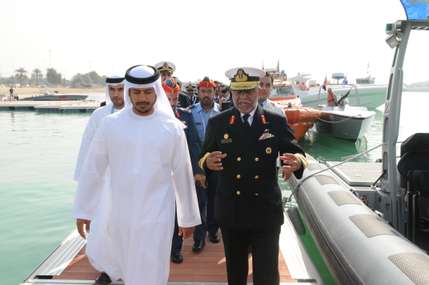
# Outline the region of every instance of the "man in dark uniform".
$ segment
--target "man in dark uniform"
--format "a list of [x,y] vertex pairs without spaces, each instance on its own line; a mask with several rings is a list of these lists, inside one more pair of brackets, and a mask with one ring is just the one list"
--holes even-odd
[[220,225],[225,252],[229,285],[247,285],[248,267],[248,252],[250,247],[253,260],[253,279],[255,285],[279,285],[278,261],[280,228],[283,223],[283,213],[281,192],[278,183],[276,161],[279,156],[282,162],[281,170],[286,180],[293,173],[300,178],[307,163],[302,149],[292,142],[293,138],[284,117],[258,107],[259,78],[265,74],[262,70],[251,68],[235,68],[225,73],[231,80],[230,86],[234,107],[215,116],[209,120],[202,152],[203,156],[198,163],[207,171],[217,171],[218,181],[215,205],[215,218]]
[[226,87],[226,86],[222,88],[221,93],[222,95],[220,99],[219,98],[219,103],[221,107],[220,107],[222,112],[232,107],[233,106],[232,99],[230,93],[229,87]]
[[[160,73],[162,82],[163,82],[168,79],[175,79],[180,86],[180,84],[178,78],[173,76],[173,74],[176,68],[174,64],[171,62],[165,61],[164,61],[157,63],[155,66]],[[182,92],[180,92],[178,98],[178,106],[184,108],[186,108],[192,105],[192,103],[191,99],[187,95]]]
[[[195,180],[198,200],[202,224],[196,227],[194,233],[194,238],[205,239],[206,215],[204,211],[205,195],[206,180],[204,172],[198,165],[198,161],[201,150],[201,145],[193,119],[191,111],[178,107],[178,96],[180,89],[177,83],[174,79],[166,79],[162,85],[164,90],[176,116],[180,120],[186,125],[185,131]],[[176,216],[175,228],[172,242],[171,261],[175,263],[183,263],[183,256],[181,252],[183,241],[182,237],[179,234],[179,228],[177,222],[177,218]]]
[[192,105],[193,105],[199,102],[199,98],[198,97],[195,93],[195,89],[192,83],[193,82],[189,82],[186,86],[186,91],[182,93],[186,95],[190,98]]

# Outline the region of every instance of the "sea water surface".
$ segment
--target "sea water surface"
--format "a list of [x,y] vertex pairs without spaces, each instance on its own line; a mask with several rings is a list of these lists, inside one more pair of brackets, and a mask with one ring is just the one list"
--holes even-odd
[[[0,269],[1,285],[15,285],[24,280],[27,276],[75,227],[71,214],[74,191],[76,186],[72,179],[74,167],[82,134],[89,116],[88,114],[72,114],[40,113],[29,111],[0,111]],[[320,160],[342,160],[380,144],[382,136],[383,113],[377,112],[366,139],[356,142],[345,141],[325,135],[312,134],[311,139],[305,139],[302,143],[305,150]],[[403,136],[415,131],[429,132],[428,113],[425,108],[429,102],[429,94],[415,93],[404,99],[405,105],[402,114]],[[358,161],[373,161],[381,157],[381,147],[359,158]]]

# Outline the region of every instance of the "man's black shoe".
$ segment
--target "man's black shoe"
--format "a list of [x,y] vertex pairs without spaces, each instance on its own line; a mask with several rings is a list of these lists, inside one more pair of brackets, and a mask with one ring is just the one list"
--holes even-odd
[[203,239],[204,240],[194,241],[193,247],[192,245],[192,250],[194,253],[198,253],[202,251],[205,246],[205,240]]
[[217,233],[209,233],[208,236],[209,241],[212,243],[219,243],[220,241],[220,239]]
[[97,278],[95,281],[94,285],[107,285],[112,283],[111,279],[110,278],[106,273],[102,272]]
[[171,254],[171,261],[174,263],[179,264],[183,262],[183,257],[181,253],[175,253]]

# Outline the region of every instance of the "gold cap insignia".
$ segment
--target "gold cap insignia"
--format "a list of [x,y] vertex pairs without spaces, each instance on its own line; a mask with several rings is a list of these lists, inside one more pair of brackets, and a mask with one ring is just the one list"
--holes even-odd
[[248,76],[246,72],[242,69],[241,68],[237,70],[237,72],[234,77],[235,82],[244,82],[248,81]]
[[271,154],[272,152],[272,151],[271,147],[267,147],[265,151],[266,151],[267,154]]
[[225,140],[229,138],[229,134],[227,132],[226,134],[225,132],[224,137]]

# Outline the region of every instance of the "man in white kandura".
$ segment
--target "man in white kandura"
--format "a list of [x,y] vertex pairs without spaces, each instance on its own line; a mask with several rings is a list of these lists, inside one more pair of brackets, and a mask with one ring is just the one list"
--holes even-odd
[[[122,279],[126,285],[166,285],[168,281],[172,235],[174,230],[175,204],[177,208],[177,214],[180,234],[185,238],[191,235],[195,226],[201,223],[189,154],[183,124],[176,119],[161,85],[159,72],[154,67],[138,65],[127,70],[125,77],[125,108],[121,111],[105,117],[92,142],[80,176],[73,210],[79,232],[84,235],[91,223],[91,231],[88,237],[87,249],[98,240],[108,240],[103,260],[89,255],[90,262],[97,270],[106,272],[112,280]],[[101,222],[96,213],[103,188],[101,184],[107,168],[110,170],[108,191],[111,196],[112,207],[108,214],[100,216],[109,221],[107,228],[104,232],[97,229],[97,223]]]
[[[78,159],[76,165],[74,176],[75,181],[79,181],[83,164],[87,157],[89,147],[99,126],[104,118],[109,115],[120,110],[124,107],[124,77],[114,76],[106,77],[106,87],[105,91],[106,95],[106,102],[105,106],[97,108],[92,114],[88,122],[82,138]],[[105,217],[111,209],[111,196],[106,189],[98,201],[98,205],[93,205],[93,207],[98,207],[95,215],[100,222],[97,223],[97,229],[100,233],[107,230],[108,222]],[[87,253],[90,259],[107,260],[104,256],[110,254],[106,250],[109,246],[109,239],[101,239],[95,240],[89,239],[89,247],[87,244]],[[95,284],[100,285],[111,283],[110,277],[103,271],[98,277]],[[108,187],[109,173],[107,169],[102,188],[103,187]],[[99,267],[101,268],[107,267],[103,265]],[[84,237],[84,232],[80,234]]]
[[124,77],[115,76],[111,76],[106,78],[106,86],[105,90],[106,98],[106,105],[98,108],[92,113],[86,126],[82,139],[79,153],[78,158],[75,169],[74,178],[75,181],[78,181],[80,174],[82,166],[85,160],[87,155],[88,149],[97,129],[100,125],[102,120],[107,116],[117,111],[121,110],[124,106]]

